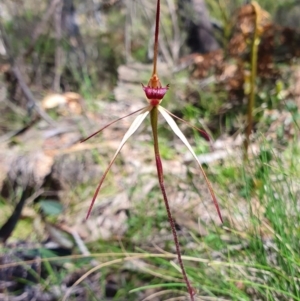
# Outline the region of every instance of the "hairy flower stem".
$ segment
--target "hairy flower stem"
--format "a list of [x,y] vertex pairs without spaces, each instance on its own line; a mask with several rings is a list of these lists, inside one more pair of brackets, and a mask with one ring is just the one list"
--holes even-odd
[[173,217],[172,216],[170,208],[165,189],[163,175],[163,169],[159,149],[157,129],[158,113],[158,109],[155,105],[150,113],[150,116],[153,136],[155,157],[160,188],[162,193],[166,209],[174,240],[179,264],[181,269],[184,280],[187,286],[191,301],[194,301],[194,297],[195,293],[193,288],[192,288],[187,276],[183,262],[181,256],[181,252],[177,234]]

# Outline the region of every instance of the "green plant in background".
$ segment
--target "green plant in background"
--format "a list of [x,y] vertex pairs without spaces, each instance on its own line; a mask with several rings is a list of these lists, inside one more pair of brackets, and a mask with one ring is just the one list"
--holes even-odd
[[[186,273],[182,258],[174,221],[171,212],[164,184],[163,169],[159,147],[157,126],[158,120],[158,112],[160,112],[176,135],[177,135],[190,151],[197,162],[203,175],[214,203],[221,221],[222,219],[217,200],[211,185],[195,153],[184,135],[177,125],[172,117],[174,117],[186,123],[186,122],[161,106],[160,104],[169,88],[169,85],[163,88],[157,74],[158,39],[159,33],[160,9],[160,0],[157,1],[155,36],[154,48],[153,71],[147,86],[142,86],[149,104],[145,107],[118,119],[105,126],[105,127],[94,133],[82,141],[83,142],[91,138],[109,126],[122,119],[139,112],[139,114],[125,134],[117,150],[102,177],[95,192],[87,214],[87,219],[90,215],[95,201],[108,172],[122,148],[127,141],[136,131],[147,116],[150,115],[154,145],[154,149],[157,171],[158,178],[166,209],[174,240],[179,263],[184,280],[188,289],[188,292],[192,301],[194,300],[195,292],[191,285]],[[203,131],[191,125],[190,126],[200,132],[205,139],[209,140],[208,135]]]
[[250,66],[251,66],[249,83],[249,96],[247,114],[247,120],[246,135],[244,144],[245,150],[245,158],[247,158],[247,154],[248,148],[250,141],[250,137],[253,127],[253,111],[255,106],[256,88],[257,70],[258,52],[258,48],[260,43],[262,31],[261,24],[260,26],[261,20],[261,9],[257,2],[250,2],[253,8],[254,18],[254,28],[253,37],[251,43],[251,59]]

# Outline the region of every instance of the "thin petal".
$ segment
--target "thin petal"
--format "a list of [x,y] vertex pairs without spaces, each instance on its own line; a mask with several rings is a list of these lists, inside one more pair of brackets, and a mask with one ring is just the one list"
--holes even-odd
[[101,187],[107,175],[107,174],[115,160],[118,154],[128,139],[134,134],[148,114],[152,107],[150,106],[146,106],[142,111],[136,118],[131,125],[128,130],[125,134],[118,148],[108,166],[100,180],[100,181],[95,192],[91,203],[87,214],[86,219],[90,216],[91,211]]
[[82,143],[93,137],[108,127],[117,122],[125,118],[135,114],[143,110],[145,108],[142,108],[138,110],[131,113],[127,115],[117,119],[111,122],[99,130],[95,132],[86,138],[79,142],[81,142]]
[[207,184],[214,203],[218,213],[220,219],[223,223],[223,221],[219,207],[217,200],[212,187],[207,177],[199,160],[197,157],[188,141],[173,119],[163,107],[159,106],[158,105],[158,109],[163,116],[174,132],[181,140],[184,143],[191,153],[196,160]]
[[211,141],[210,137],[207,132],[204,131],[189,123],[183,119],[179,117],[167,110],[168,109],[163,108],[168,114],[184,123],[198,131],[206,141],[210,142]]

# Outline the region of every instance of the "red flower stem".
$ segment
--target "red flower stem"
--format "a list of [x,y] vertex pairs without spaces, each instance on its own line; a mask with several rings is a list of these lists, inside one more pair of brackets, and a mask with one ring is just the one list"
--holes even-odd
[[187,276],[186,272],[181,256],[181,252],[179,243],[175,226],[174,220],[172,216],[167,196],[165,189],[163,175],[163,168],[159,151],[158,137],[157,130],[158,110],[156,106],[154,106],[150,113],[151,122],[154,144],[154,149],[158,176],[160,188],[162,193],[166,209],[174,240],[179,264],[181,269],[184,280],[187,286],[188,292],[192,301],[194,301],[194,297],[195,293],[194,289],[192,288]]
[[153,71],[152,75],[156,74],[157,72],[157,66],[158,48],[158,41],[159,29],[160,11],[160,0],[157,1],[156,17],[155,32],[154,45],[154,49],[153,66]]

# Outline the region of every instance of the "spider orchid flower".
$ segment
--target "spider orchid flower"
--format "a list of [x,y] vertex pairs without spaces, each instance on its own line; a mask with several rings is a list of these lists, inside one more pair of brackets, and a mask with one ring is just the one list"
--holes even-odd
[[157,74],[158,35],[159,31],[160,5],[160,0],[157,1],[155,37],[154,46],[153,72],[147,86],[141,85],[148,101],[148,105],[123,117],[116,119],[80,142],[83,142],[91,138],[113,124],[125,118],[133,115],[139,113],[125,134],[119,146],[103,174],[97,187],[91,202],[86,218],[90,216],[95,201],[105,179],[111,167],[122,148],[130,137],[135,133],[146,117],[150,114],[151,123],[154,146],[154,150],[158,179],[159,183],[166,209],[174,240],[179,263],[184,280],[187,286],[188,292],[192,301],[194,300],[195,292],[191,285],[186,273],[181,256],[181,252],[173,218],[171,212],[164,184],[163,171],[163,167],[159,150],[157,125],[158,121],[158,112],[162,115],[173,131],[185,145],[191,153],[196,161],[205,180],[219,216],[220,220],[223,222],[217,200],[212,187],[202,167],[200,162],[187,139],[177,125],[173,118],[173,117],[187,124],[197,130],[207,140],[209,140],[209,136],[203,131],[189,124],[160,105],[169,88],[169,85],[162,87],[161,83]]

